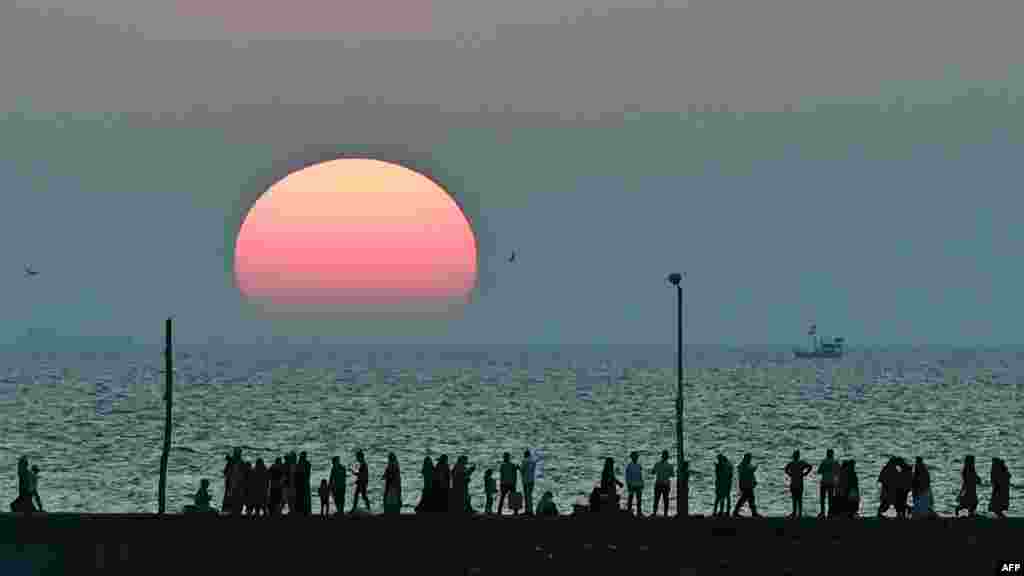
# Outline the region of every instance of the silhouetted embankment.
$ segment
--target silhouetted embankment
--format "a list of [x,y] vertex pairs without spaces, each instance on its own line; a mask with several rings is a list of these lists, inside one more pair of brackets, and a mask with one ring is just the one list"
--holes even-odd
[[663,566],[671,573],[822,574],[824,566],[841,567],[843,573],[894,573],[898,570],[953,570],[963,574],[988,574],[997,561],[1022,559],[1024,519],[856,520],[715,519],[696,518],[685,520],[618,517],[562,517],[550,519],[430,516],[331,518],[249,518],[186,516],[56,514],[31,518],[0,515],[0,573],[18,573],[11,568],[32,566],[34,573],[74,574],[100,567],[134,573],[226,570],[234,574],[254,568],[292,570],[331,564],[342,570],[364,566],[377,574],[408,573],[416,569],[425,574],[571,574],[587,566],[638,573],[641,567]]

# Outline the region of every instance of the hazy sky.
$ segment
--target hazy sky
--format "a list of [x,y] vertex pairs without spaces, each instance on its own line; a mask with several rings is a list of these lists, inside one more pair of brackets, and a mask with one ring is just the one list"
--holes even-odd
[[[672,343],[674,295],[663,279],[670,271],[687,271],[687,340],[704,343],[802,343],[808,320],[856,345],[1021,343],[1021,175],[1024,3],[1010,0],[949,1],[731,0],[666,2],[444,0],[435,2],[290,0],[286,2],[111,0],[16,1],[0,3],[0,244],[0,341],[10,341],[31,327],[52,327],[65,334],[131,335],[150,342],[159,338],[164,316],[176,315],[179,341],[320,335],[343,340],[508,343]],[[231,276],[232,242],[240,220],[257,196],[291,168],[346,152],[403,162],[432,175],[457,198],[475,227],[481,255],[479,291],[462,318],[444,324],[265,318],[243,304]],[[503,261],[513,248],[520,256],[514,265]],[[41,272],[25,279],[25,263]]]

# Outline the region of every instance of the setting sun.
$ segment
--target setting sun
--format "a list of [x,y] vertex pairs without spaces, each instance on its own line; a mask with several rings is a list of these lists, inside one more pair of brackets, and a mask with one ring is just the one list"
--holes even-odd
[[341,159],[314,165],[291,174],[275,184],[251,207],[237,235],[234,266],[238,287],[247,299],[287,306],[337,306],[367,309],[465,302],[475,285],[477,270],[476,242],[469,222],[451,196],[428,177],[393,163],[367,159]]

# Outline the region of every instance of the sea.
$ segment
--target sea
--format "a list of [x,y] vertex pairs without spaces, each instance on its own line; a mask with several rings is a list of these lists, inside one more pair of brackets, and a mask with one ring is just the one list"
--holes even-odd
[[[288,451],[307,451],[313,466],[313,494],[335,455],[351,466],[356,449],[365,451],[370,469],[371,508],[381,510],[384,468],[388,452],[395,452],[401,465],[404,508],[411,513],[422,488],[420,470],[424,456],[465,456],[478,467],[471,484],[472,506],[484,509],[483,470],[498,467],[504,451],[518,461],[527,448],[540,458],[534,498],[550,490],[561,513],[567,513],[588,494],[599,479],[604,458],[612,457],[621,480],[630,452],[637,451],[645,471],[644,514],[651,512],[654,481],[649,472],[664,449],[675,462],[676,355],[673,346],[560,346],[364,347],[313,345],[241,345],[175,346],[172,443],[167,480],[167,510],[180,511],[205,477],[210,479],[215,502],[221,502],[224,454],[240,446],[246,459],[270,462]],[[796,449],[815,469],[829,447],[842,459],[856,459],[864,515],[875,515],[879,500],[878,473],[889,456],[922,457],[930,467],[937,513],[953,514],[964,455],[975,454],[979,473],[986,482],[992,456],[1006,458],[1015,482],[1024,474],[1024,348],[853,348],[843,359],[794,359],[788,347],[692,346],[684,352],[684,451],[691,464],[690,513],[712,513],[714,459],[720,452],[736,463],[749,451],[757,465],[757,503],[760,513],[782,517],[792,511],[784,467]],[[16,459],[23,454],[40,467],[39,490],[46,511],[94,513],[156,511],[159,468],[164,429],[164,362],[162,346],[135,345],[101,352],[0,350],[0,496],[13,500],[17,491]],[[804,498],[804,515],[817,515],[817,475],[811,473]],[[1010,515],[1020,512],[1020,498],[1011,493]],[[980,487],[981,511],[987,508],[988,491]]]

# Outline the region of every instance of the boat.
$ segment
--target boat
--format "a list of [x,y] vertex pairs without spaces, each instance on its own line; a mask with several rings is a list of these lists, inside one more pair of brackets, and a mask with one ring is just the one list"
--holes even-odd
[[816,337],[816,325],[812,324],[807,334],[811,339],[811,347],[808,349],[794,348],[793,351],[796,358],[842,358],[844,351],[844,346],[845,340],[841,337],[836,337],[830,340]]

